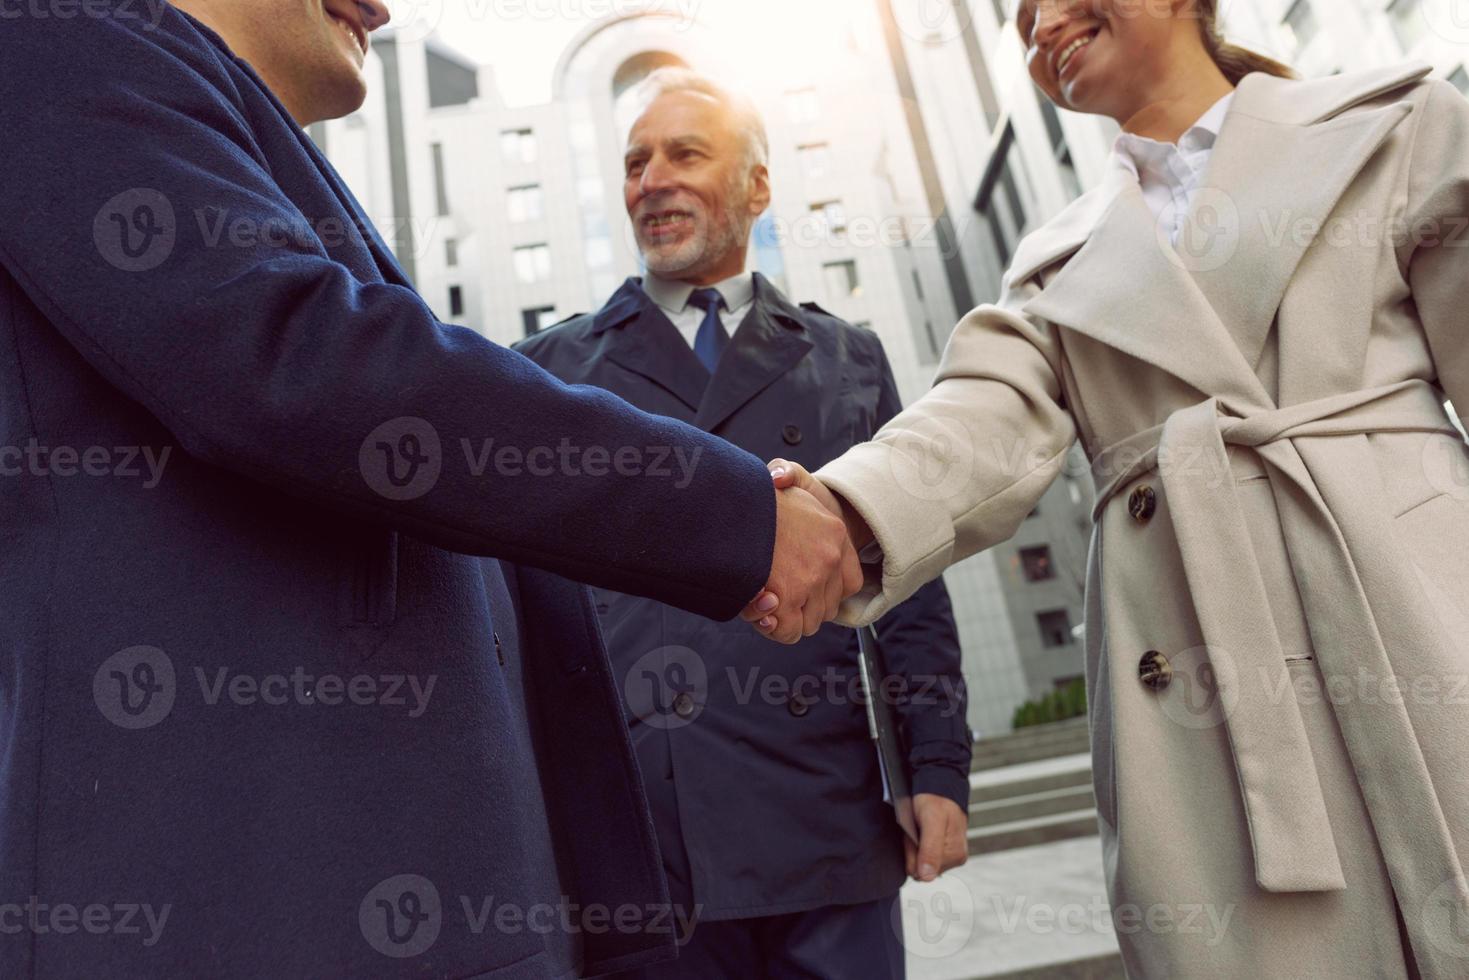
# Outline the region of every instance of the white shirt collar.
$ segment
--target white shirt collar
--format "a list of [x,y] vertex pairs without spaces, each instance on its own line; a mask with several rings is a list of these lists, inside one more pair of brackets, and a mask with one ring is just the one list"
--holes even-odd
[[[666,279],[649,272],[644,277],[642,285],[645,292],[655,303],[669,313],[676,315],[682,313],[688,305],[688,300],[697,287],[682,281]],[[719,292],[724,301],[726,310],[732,312],[740,309],[752,301],[754,292],[753,273],[744,272],[716,284],[712,287]]]
[[1145,171],[1167,174],[1163,167],[1174,149],[1182,153],[1194,153],[1211,149],[1216,141],[1235,93],[1233,89],[1218,100],[1191,126],[1181,135],[1177,144],[1164,142],[1126,132],[1119,133],[1113,149],[1120,162],[1136,176]]

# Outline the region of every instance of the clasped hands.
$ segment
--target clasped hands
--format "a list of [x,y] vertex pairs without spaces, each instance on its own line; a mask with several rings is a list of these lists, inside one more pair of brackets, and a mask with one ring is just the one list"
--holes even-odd
[[744,610],[741,617],[766,637],[788,645],[815,634],[824,623],[836,619],[841,602],[861,590],[864,579],[857,552],[873,538],[863,518],[799,464],[777,459],[768,464],[777,494],[777,522],[774,554],[768,585]]

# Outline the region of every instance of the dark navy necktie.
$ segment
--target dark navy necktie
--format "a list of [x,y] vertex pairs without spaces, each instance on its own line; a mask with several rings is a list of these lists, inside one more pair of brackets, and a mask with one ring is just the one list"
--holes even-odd
[[721,314],[723,299],[718,290],[711,288],[696,289],[688,298],[688,304],[706,310],[706,315],[695,338],[694,352],[710,373],[714,374],[720,357],[729,341],[729,337],[723,324]]

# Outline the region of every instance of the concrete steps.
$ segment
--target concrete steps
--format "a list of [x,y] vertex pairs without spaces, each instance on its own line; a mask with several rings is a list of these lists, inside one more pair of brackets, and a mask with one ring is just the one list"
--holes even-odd
[[1089,752],[1076,752],[1051,758],[970,773],[971,784],[968,847],[972,856],[1097,834]]
[[1089,751],[1089,732],[1086,718],[1078,718],[1067,721],[1026,728],[1002,735],[981,739],[975,742],[971,771],[982,771]]

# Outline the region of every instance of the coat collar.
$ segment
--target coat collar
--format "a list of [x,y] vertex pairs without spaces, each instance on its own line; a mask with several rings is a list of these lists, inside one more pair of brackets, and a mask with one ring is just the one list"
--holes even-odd
[[[1342,117],[1344,110],[1425,76],[1428,65],[1409,64],[1301,82],[1254,72],[1241,80],[1175,247],[1155,220],[1135,182],[1121,167],[1109,167],[1106,179],[1021,243],[1005,282],[1020,282],[1076,252],[1022,309],[1149,362],[1237,409],[1272,405],[1255,372],[1279,304],[1311,240],[1372,154],[1413,108],[1403,101]],[[1127,269],[1118,269],[1118,256],[1125,256]]]
[[707,431],[714,430],[755,396],[804,359],[814,345],[807,335],[803,312],[793,305],[766,279],[757,272],[754,277],[754,300],[751,309],[736,331],[722,357],[697,414],[694,424]]
[[640,279],[630,277],[593,319],[592,335],[610,334],[605,356],[669,390],[696,413],[694,424],[710,432],[802,359],[813,346],[806,334],[803,312],[788,301],[762,274],[753,274],[754,299],[750,311],[735,332],[712,380],[680,333],[643,290]]

